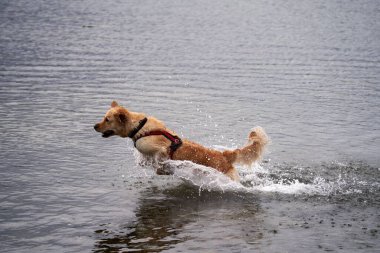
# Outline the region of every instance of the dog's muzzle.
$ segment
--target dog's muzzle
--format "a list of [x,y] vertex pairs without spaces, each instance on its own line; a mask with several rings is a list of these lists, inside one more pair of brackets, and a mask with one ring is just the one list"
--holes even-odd
[[[115,133],[113,130],[106,130],[106,131],[102,133],[102,137],[107,138],[116,134]],[[94,125],[94,127],[95,131],[100,132],[99,127],[100,129],[100,124],[98,124]]]
[[109,130],[105,131],[102,135],[102,137],[107,138],[114,135],[116,133],[112,130]]

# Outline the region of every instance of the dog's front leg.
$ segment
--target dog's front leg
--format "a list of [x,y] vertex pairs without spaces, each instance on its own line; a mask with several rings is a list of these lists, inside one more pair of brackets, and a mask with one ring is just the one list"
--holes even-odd
[[166,162],[168,159],[166,153],[157,153],[154,157],[153,167],[156,171],[156,174],[161,175],[173,175],[173,171],[169,164]]

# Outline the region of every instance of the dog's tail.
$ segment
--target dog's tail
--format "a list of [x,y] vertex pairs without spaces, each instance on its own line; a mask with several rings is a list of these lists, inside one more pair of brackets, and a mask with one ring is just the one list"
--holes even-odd
[[257,160],[261,159],[263,153],[266,145],[269,141],[269,139],[262,127],[253,128],[248,137],[248,143],[243,148],[239,148],[234,150],[228,150],[223,152],[223,154],[231,164],[239,164],[250,165]]

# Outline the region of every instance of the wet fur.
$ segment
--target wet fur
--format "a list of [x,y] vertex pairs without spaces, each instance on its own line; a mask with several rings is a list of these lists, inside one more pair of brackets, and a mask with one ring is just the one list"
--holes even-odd
[[[241,164],[250,165],[261,158],[265,147],[268,142],[268,138],[263,128],[259,127],[255,127],[250,133],[248,137],[248,142],[244,147],[233,150],[228,150],[223,152],[207,148],[201,145],[183,138],[183,143],[174,153],[173,160],[188,160],[198,164],[214,168],[230,177],[232,180],[239,181],[239,176],[233,164]],[[165,127],[164,123],[153,117],[147,116],[142,113],[132,112],[118,105],[117,102],[113,101],[110,108],[101,122],[94,126],[95,130],[103,134],[103,137],[109,137],[115,135],[125,138],[139,123],[143,119],[147,117],[148,121],[136,136],[139,136],[153,130],[164,130],[176,136],[176,133]],[[155,166],[158,174],[166,173],[159,166],[160,162],[169,159],[169,151],[170,141],[163,136],[147,136],[136,141],[136,147],[143,155],[152,157],[157,162]]]

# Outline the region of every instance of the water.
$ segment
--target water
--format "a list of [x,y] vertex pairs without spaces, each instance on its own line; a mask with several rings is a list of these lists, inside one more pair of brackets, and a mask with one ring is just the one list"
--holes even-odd
[[[30,1],[15,0],[0,2],[0,246],[0,252],[264,252],[379,252],[380,162],[379,150],[380,144],[380,34],[378,16],[380,5],[377,1],[321,1],[315,2],[281,1]],[[264,127],[272,140],[263,162],[250,168],[238,167],[242,180],[241,184],[232,183],[210,169],[185,162],[168,164],[175,172],[174,176],[155,176],[149,165],[140,166],[141,160],[134,150],[131,141],[114,137],[105,140],[91,128],[102,117],[113,99],[132,110],[156,116],[184,137],[218,149],[234,148],[243,145],[251,128],[257,125]]]

